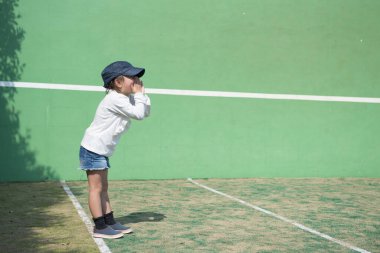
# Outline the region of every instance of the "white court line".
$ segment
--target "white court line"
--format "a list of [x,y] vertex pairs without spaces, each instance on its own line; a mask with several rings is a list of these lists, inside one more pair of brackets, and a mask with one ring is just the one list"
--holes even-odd
[[[329,96],[302,95],[290,94],[276,94],[254,93],[235,92],[215,91],[184,90],[166,89],[147,88],[145,93],[152,94],[190,96],[222,97],[237,98],[271,99],[280,100],[289,100],[312,101],[346,102],[363,103],[373,103],[377,104],[380,103],[380,98],[360,97]],[[106,91],[102,86],[85,85],[53,84],[47,83],[15,82],[14,82],[0,81],[0,87],[32,88],[41,89],[67,90],[86,91]]]
[[332,237],[305,226],[297,222],[284,217],[262,208],[251,204],[247,202],[219,191],[202,184],[195,181],[190,178],[186,179],[196,185],[203,188],[220,195],[240,203],[244,205],[271,216],[283,221],[287,223],[289,223],[303,230],[308,232],[319,236],[323,238],[341,245],[352,250],[363,253],[370,253],[369,251],[362,249]]
[[77,211],[82,220],[85,224],[89,233],[94,240],[98,247],[100,252],[103,253],[111,253],[111,251],[106,244],[103,239],[99,238],[95,238],[91,235],[93,234],[92,230],[93,226],[88,216],[87,216],[79,202],[75,196],[71,191],[69,187],[66,183],[65,180],[61,180],[63,181],[60,181],[63,188],[69,197]]

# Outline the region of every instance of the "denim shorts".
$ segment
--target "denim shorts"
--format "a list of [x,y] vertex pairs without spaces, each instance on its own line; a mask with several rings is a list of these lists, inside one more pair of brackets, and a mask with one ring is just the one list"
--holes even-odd
[[85,170],[102,170],[110,168],[109,159],[109,158],[90,151],[81,146],[80,149],[79,153],[80,165],[80,169]]

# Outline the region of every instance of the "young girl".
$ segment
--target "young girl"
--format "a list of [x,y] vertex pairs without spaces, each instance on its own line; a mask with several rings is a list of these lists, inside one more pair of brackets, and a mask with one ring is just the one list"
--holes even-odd
[[109,158],[113,153],[122,133],[128,129],[131,123],[131,119],[141,120],[148,116],[150,112],[150,100],[148,96],[144,94],[143,82],[139,79],[144,75],[145,69],[141,68],[137,68],[125,61],[117,61],[107,66],[101,73],[107,93],[103,100],[99,104],[93,121],[90,126],[86,131],[81,143],[80,152],[80,168],[86,171],[88,180],[89,192],[88,202],[95,226],[93,236],[103,238],[120,238],[126,233],[131,233],[132,229],[122,225],[115,221],[112,210],[108,194],[108,170],[110,167]]

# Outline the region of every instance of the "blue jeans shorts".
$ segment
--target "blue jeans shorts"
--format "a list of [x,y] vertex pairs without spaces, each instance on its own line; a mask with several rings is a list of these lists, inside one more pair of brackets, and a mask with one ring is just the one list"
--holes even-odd
[[87,171],[88,170],[104,170],[110,168],[109,159],[109,158],[90,151],[81,146],[80,149],[79,153],[80,165],[80,169]]

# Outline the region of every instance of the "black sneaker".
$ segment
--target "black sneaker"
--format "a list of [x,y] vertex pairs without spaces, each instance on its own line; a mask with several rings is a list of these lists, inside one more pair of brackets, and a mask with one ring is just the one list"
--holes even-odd
[[127,227],[123,225],[118,222],[116,222],[116,223],[112,225],[107,225],[110,226],[113,230],[126,234],[132,233],[134,231],[129,227]]
[[123,237],[123,233],[119,232],[121,231],[116,231],[109,226],[105,227],[107,228],[102,229],[98,229],[94,228],[93,236],[96,238],[101,238],[116,239],[122,237]]

